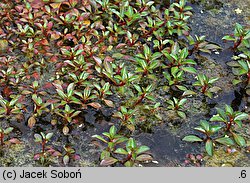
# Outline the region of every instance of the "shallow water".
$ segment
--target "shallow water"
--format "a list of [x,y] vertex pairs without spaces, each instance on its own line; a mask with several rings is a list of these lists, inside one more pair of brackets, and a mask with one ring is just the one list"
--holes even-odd
[[[249,5],[250,1],[235,1],[212,1],[216,4],[210,5],[201,2],[192,4],[194,14],[191,20],[192,34],[203,35],[207,35],[207,40],[219,45],[224,49],[218,54],[212,53],[211,55],[205,54],[196,55],[196,59],[207,69],[207,74],[214,77],[220,77],[221,81],[218,84],[222,89],[214,99],[207,99],[207,101],[202,103],[200,98],[189,99],[191,104],[186,106],[187,110],[188,120],[173,122],[165,112],[161,112],[164,123],[156,125],[150,128],[149,133],[139,131],[133,135],[141,144],[149,146],[152,154],[156,163],[145,164],[144,166],[185,166],[184,161],[187,153],[200,154],[204,153],[204,148],[199,144],[193,144],[180,141],[184,136],[193,132],[192,128],[196,126],[201,119],[207,119],[216,113],[215,107],[221,107],[225,104],[229,104],[236,110],[244,110],[248,104],[247,101],[249,97],[242,93],[240,88],[232,85],[230,81],[232,80],[233,76],[229,67],[227,67],[226,62],[230,61],[233,54],[229,47],[232,44],[223,42],[221,39],[225,34],[231,33],[236,22],[247,24],[250,16],[245,7]],[[108,130],[111,124],[115,124],[116,120],[111,117],[112,111],[105,107],[101,112],[93,110],[88,110],[83,114],[80,117],[82,123],[77,128],[73,129],[71,135],[66,136],[62,136],[57,129],[50,124],[50,116],[45,116],[41,117],[36,127],[32,133],[26,133],[31,130],[27,126],[28,114],[21,123],[11,120],[11,124],[16,128],[15,135],[21,139],[23,143],[15,147],[8,149],[0,149],[2,155],[0,158],[0,165],[5,166],[39,166],[39,164],[33,161],[33,154],[41,149],[38,145],[33,142],[33,134],[40,131],[52,130],[55,134],[53,138],[53,146],[61,150],[61,143],[69,144],[76,149],[77,153],[81,155],[81,160],[68,165],[71,166],[99,166],[99,160],[100,150],[98,146],[92,142],[91,136]],[[52,166],[63,166],[56,160],[51,161]],[[236,8],[243,9],[243,14],[238,14],[234,13]],[[161,96],[162,101],[166,96],[163,94],[157,93],[154,95]],[[250,166],[250,162],[245,159],[243,160],[248,163],[242,165],[246,166]],[[48,79],[50,75],[45,75],[44,82]],[[242,154],[239,158],[246,157],[250,155]],[[211,160],[207,156],[207,161],[212,166]],[[15,154],[15,150],[19,152],[19,155]],[[246,130],[250,131],[248,125]],[[214,163],[218,166],[222,166],[221,165]],[[235,165],[241,166],[240,163]],[[236,159],[235,162],[240,160]],[[248,135],[248,141],[250,140]],[[220,159],[215,161],[221,161]]]

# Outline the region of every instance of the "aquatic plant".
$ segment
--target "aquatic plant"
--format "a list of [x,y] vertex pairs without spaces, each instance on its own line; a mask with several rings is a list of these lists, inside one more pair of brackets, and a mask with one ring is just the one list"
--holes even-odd
[[163,50],[162,52],[167,59],[167,63],[165,64],[167,68],[177,67],[185,72],[196,74],[196,69],[192,66],[197,64],[194,60],[190,59],[187,58],[189,54],[188,49],[186,48],[181,49],[178,43],[176,43],[171,47],[171,51],[169,54],[168,50]]
[[146,146],[138,146],[136,142],[133,138],[129,138],[126,144],[126,148],[117,148],[114,153],[120,154],[122,155],[126,155],[126,158],[122,160],[122,162],[121,163],[125,165],[127,167],[132,167],[137,162],[141,162],[150,161],[152,160],[152,156],[148,154],[145,153],[150,150],[150,148]]
[[224,127],[225,132],[229,134],[227,135],[232,135],[233,138],[236,143],[241,146],[245,146],[245,139],[235,132],[237,131],[236,125],[238,128],[242,128],[242,122],[243,120],[247,120],[249,118],[247,113],[236,111],[233,110],[231,106],[227,105],[225,105],[225,109],[224,110],[219,108],[217,108],[217,114],[212,116],[210,119],[210,121],[215,122],[220,122],[224,123],[225,126]]
[[[105,132],[102,134],[108,138],[108,140],[106,140],[102,137],[98,135],[91,136],[98,139],[107,144],[107,146],[102,152],[100,157],[101,161],[100,165],[105,166],[110,166],[114,164],[119,162],[125,166],[132,166],[136,163],[141,162],[150,161],[152,160],[152,156],[144,153],[149,150],[149,147],[145,146],[138,146],[136,142],[133,138],[129,138],[129,139],[121,135],[117,134],[117,130],[115,126],[112,126],[109,131],[110,132]],[[126,142],[126,146],[124,149],[121,144],[123,143]],[[119,156],[116,154],[125,155],[124,159]]]
[[13,115],[21,114],[22,113],[21,109],[22,111],[22,104],[17,101],[20,99],[20,95],[11,95],[9,97],[11,98],[7,99],[4,99],[1,95],[0,98],[0,106],[1,104],[0,111],[0,118],[5,117],[9,118]]
[[250,85],[250,51],[248,51],[246,50],[238,56],[234,57],[236,61],[231,61],[226,64],[232,67],[232,71],[234,75],[238,77],[238,78],[233,80],[233,84],[236,85],[243,82],[244,83],[246,83],[246,85]]
[[14,128],[13,127],[3,128],[0,127],[0,146],[4,147],[2,146],[12,144],[17,144],[21,142],[16,138],[10,138],[9,140],[8,136],[13,130]]
[[222,127],[218,125],[211,125],[206,121],[201,119],[200,126],[193,128],[197,131],[204,134],[205,136],[203,139],[195,135],[191,135],[185,136],[182,140],[190,142],[202,142],[202,140],[205,144],[205,149],[208,154],[208,155],[212,156],[214,151],[214,142],[218,142],[217,141],[224,143],[222,144],[231,145],[235,144],[231,140],[231,139],[227,137],[223,137],[223,138],[218,140],[218,139],[213,140],[212,137],[213,135],[219,131]]
[[80,100],[78,99],[74,96],[75,94],[75,85],[74,83],[70,83],[67,87],[67,89],[65,93],[63,87],[59,84],[53,83],[53,84],[56,88],[56,90],[58,94],[59,98],[60,96],[61,101],[60,105],[64,106],[64,105],[72,103],[79,104],[81,104]]
[[203,134],[204,136],[205,137],[201,138],[196,135],[191,135],[185,136],[182,140],[190,142],[204,142],[205,144],[205,148],[208,155],[212,156],[214,152],[214,147],[215,143],[223,144],[224,145],[229,146],[233,146],[236,144],[242,147],[246,146],[246,142],[244,138],[237,132],[237,130],[236,125],[238,128],[242,128],[242,121],[248,119],[248,114],[243,112],[233,111],[232,107],[225,105],[225,110],[223,110],[219,108],[217,108],[217,114],[212,116],[210,119],[211,122],[221,122],[225,124],[223,125],[219,124],[213,125],[208,122],[204,120],[201,120],[200,125],[200,126],[193,128],[197,131]]
[[134,115],[136,111],[135,109],[131,109],[127,107],[123,106],[121,106],[119,111],[115,113],[114,113],[113,117],[117,118],[121,120],[121,125],[126,126],[130,131],[134,131],[135,130],[136,122],[135,124],[135,119]]
[[[193,35],[189,22],[192,12],[192,8],[187,0],[161,2],[145,0],[130,1],[126,0],[120,1],[98,0],[86,1],[70,0],[66,1],[32,0],[0,1],[0,110],[1,126],[5,127],[20,121],[15,127],[14,135],[26,130],[26,126],[31,127],[27,133],[38,132],[42,129],[48,131],[52,128],[58,139],[65,139],[72,138],[73,142],[80,129],[84,131],[101,127],[92,120],[100,120],[114,124],[108,132],[93,137],[100,140],[104,145],[100,157],[101,166],[137,166],[142,162],[152,161],[152,155],[148,154],[149,147],[139,145],[134,136],[143,131],[154,131],[153,127],[168,120],[171,114],[188,120],[192,115],[193,100],[200,102],[200,98],[190,98],[198,96],[198,90],[203,94],[211,98],[220,89],[214,85],[218,78],[211,78],[206,75],[207,71],[199,58],[200,52],[211,53],[220,49],[218,45],[209,41],[205,36]],[[237,84],[249,84],[249,30],[237,23],[233,36],[225,36],[223,40],[233,40],[236,62],[230,63],[237,78],[232,83]],[[203,136],[198,137],[207,144],[207,150],[211,155],[211,140],[215,144],[225,141],[229,142],[228,138],[238,145],[243,144],[241,137],[233,138],[239,134],[240,125],[238,114],[226,112],[227,119],[223,119],[220,130],[213,134],[204,122],[200,125]],[[42,151],[36,154],[35,158],[45,165],[52,157],[58,157],[61,165],[74,165],[74,161],[80,157],[74,152],[79,144],[72,146],[63,142],[57,142],[61,152],[48,145],[52,134],[35,134],[35,139],[41,146]],[[11,129],[1,129],[1,139],[8,145],[9,141],[5,134]],[[230,119],[230,114],[233,119],[231,123],[225,122]],[[87,119],[90,112],[94,119]],[[214,125],[212,120],[209,128],[213,129]],[[203,105],[208,107],[208,102]],[[223,135],[228,135],[225,140]]]
[[214,86],[213,85],[215,82],[219,80],[219,78],[210,78],[204,74],[198,74],[197,77],[197,81],[193,83],[193,86],[200,87],[201,87],[201,93],[210,98],[212,98],[214,92],[218,92],[216,91],[221,90],[221,88]]
[[178,115],[180,117],[184,119],[186,119],[186,115],[184,111],[183,113],[184,107],[184,105],[187,101],[187,99],[185,98],[178,99],[174,97],[173,97],[172,101],[171,99],[169,99],[165,102],[168,104],[167,110],[168,109],[175,111]]
[[206,36],[199,36],[195,35],[194,37],[190,35],[188,35],[187,38],[189,42],[189,44],[192,48],[189,50],[189,54],[193,54],[193,53],[197,52],[201,51],[199,52],[211,53],[213,51],[221,49],[221,47],[215,44],[211,43],[210,44],[207,40],[206,42]]
[[63,154],[59,154],[63,157],[63,161],[64,165],[68,165],[68,163],[72,160],[78,160],[80,159],[80,155],[76,154],[75,149],[71,147],[68,145],[67,146],[65,145],[63,146],[64,152]]
[[234,43],[233,49],[235,50],[236,49],[241,49],[241,47],[249,47],[250,35],[250,30],[245,29],[241,24],[237,23],[236,23],[233,35],[227,35],[222,38],[224,40],[231,41],[235,42]]
[[43,164],[47,161],[49,161],[49,159],[55,151],[52,147],[48,146],[47,144],[51,139],[53,135],[53,133],[48,133],[46,134],[42,132],[39,133],[41,134],[36,133],[35,135],[34,133],[34,141],[40,144],[41,146],[41,152],[35,154],[34,156],[34,160],[38,160]]
[[60,108],[55,110],[55,114],[60,115],[58,116],[62,117],[62,121],[63,127],[62,131],[64,135],[67,135],[69,132],[69,127],[67,126],[72,125],[73,121],[73,117],[74,118],[80,114],[81,112],[82,111],[77,111],[73,109],[72,110],[68,104],[66,104],[64,108],[65,109],[60,109]]

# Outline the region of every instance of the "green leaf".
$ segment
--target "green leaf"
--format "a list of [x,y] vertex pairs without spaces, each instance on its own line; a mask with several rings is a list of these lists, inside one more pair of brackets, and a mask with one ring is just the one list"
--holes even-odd
[[72,96],[73,95],[74,87],[74,83],[70,83],[67,88],[67,92],[68,96]]
[[182,119],[186,119],[186,114],[185,113],[181,111],[177,111],[178,116],[182,118]]
[[42,136],[39,134],[34,134],[35,142],[41,142],[42,140]]
[[4,130],[4,134],[8,134],[13,131],[14,128],[12,127],[8,127],[8,128]]
[[149,55],[151,52],[149,47],[145,44],[143,45],[144,51],[144,55]]
[[223,126],[216,125],[211,127],[210,126],[210,130],[212,133],[213,134],[219,131],[222,127]]
[[119,59],[121,59],[124,55],[120,53],[114,53],[112,56],[112,58]]
[[230,114],[231,115],[232,115],[234,111],[233,111],[232,107],[226,104],[225,107],[226,113]]
[[215,122],[215,121],[220,122],[225,122],[225,118],[224,120],[220,115],[219,117],[219,114],[215,115],[213,115],[210,119],[210,121]]
[[91,137],[96,138],[106,143],[108,143],[105,139],[98,135],[94,135]]
[[195,68],[191,67],[183,67],[182,70],[183,70],[190,73],[196,74],[197,72],[197,70]]
[[219,138],[215,140],[217,142],[221,144],[230,146],[234,145],[233,139],[232,141],[229,137],[221,137],[223,138]]
[[178,103],[179,106],[185,105],[183,104],[186,103],[187,100],[188,99],[185,98],[181,99]]
[[101,154],[100,159],[102,160],[106,158],[110,157],[110,152],[105,150],[103,150]]
[[227,35],[222,38],[223,40],[234,41],[236,39],[231,36]]
[[129,153],[127,151],[122,148],[119,148],[115,150],[115,153],[120,154],[127,155]]
[[210,127],[209,123],[205,120],[201,120],[200,124],[205,131],[208,132],[210,131]]
[[221,108],[216,108],[217,112],[219,115],[220,116],[226,121],[227,121],[227,116],[224,110],[220,109]]
[[210,84],[212,84],[218,80],[220,79],[218,78],[210,78],[208,82]]
[[235,133],[232,133],[233,137],[235,141],[238,145],[243,147],[246,146],[246,142],[244,138],[241,136]]
[[114,125],[110,128],[109,133],[111,137],[112,139],[116,133],[117,130],[115,126]]
[[124,106],[119,107],[121,108],[121,112],[124,114],[126,114],[128,112],[126,107]]
[[73,118],[73,117],[77,116],[82,112],[80,111],[75,111],[72,115],[71,117]]
[[204,141],[200,138],[194,135],[189,135],[187,136],[186,136],[182,139],[183,141],[192,142],[200,142]]
[[132,149],[136,148],[137,145],[136,144],[135,140],[133,138],[129,138],[128,143],[127,141],[126,148],[127,146],[130,150],[132,147]]
[[202,133],[206,134],[205,128],[204,130],[203,127],[199,126],[197,127],[194,128],[194,129]]
[[188,90],[184,91],[185,92],[181,95],[183,96],[194,95],[196,95],[196,92],[189,90]]
[[69,162],[69,157],[70,156],[66,155],[63,157],[63,161],[64,165],[67,165]]
[[39,133],[41,134],[43,139],[47,138],[46,137],[44,133],[42,132]]
[[213,156],[213,141],[210,139],[208,139],[205,144],[205,148],[207,153],[209,154],[207,155]]
[[150,148],[146,146],[140,146],[136,151],[137,154],[140,154],[145,152],[149,150],[150,150]]
[[158,58],[162,56],[162,53],[158,52],[155,52],[152,56],[152,60],[156,60]]
[[233,79],[235,80],[232,81],[233,85],[236,85],[242,82],[242,80]]
[[50,140],[53,135],[53,133],[48,133],[46,136],[46,140]]
[[59,96],[63,99],[65,99],[67,97],[62,90],[56,89],[57,92]]
[[188,59],[184,61],[183,60],[182,64],[189,64],[196,65],[197,64],[194,60],[190,59]]
[[234,120],[235,123],[241,128],[242,128],[242,122],[239,120]]
[[242,113],[238,115],[234,118],[235,122],[237,120],[241,120],[239,121],[243,120],[247,120],[249,117],[250,116],[246,113]]
[[182,91],[187,91],[188,89],[184,86],[180,85],[176,85],[176,89],[177,88]]
[[[127,141],[128,139],[127,137],[123,137],[122,135],[121,137],[116,137],[116,136],[118,136],[118,135],[115,136],[115,142],[117,144]],[[120,135],[119,136],[120,136]]]
[[210,98],[212,98],[212,96],[213,96],[211,92],[207,90],[207,92],[206,90],[204,94]]
[[10,106],[11,106],[15,105],[19,98],[19,96],[17,96],[10,101]]
[[134,165],[133,161],[126,161],[126,163],[124,165],[127,167],[132,167]]

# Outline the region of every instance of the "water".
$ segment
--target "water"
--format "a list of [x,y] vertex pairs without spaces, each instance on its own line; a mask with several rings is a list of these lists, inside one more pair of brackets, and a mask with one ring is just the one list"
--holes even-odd
[[[194,9],[194,14],[191,21],[192,34],[203,35],[207,35],[207,40],[219,45],[224,49],[218,54],[212,53],[211,55],[205,54],[196,55],[196,59],[201,62],[202,65],[207,68],[207,73],[212,76],[221,78],[218,85],[223,89],[214,99],[206,99],[206,103],[203,102],[201,97],[189,99],[190,105],[186,105],[187,109],[188,120],[184,120],[177,121],[171,120],[169,114],[162,113],[163,123],[150,127],[150,130],[146,132],[139,131],[133,135],[137,139],[139,143],[150,147],[150,152],[157,163],[146,164],[143,166],[185,166],[184,162],[186,155],[190,153],[197,154],[204,153],[204,147],[197,143],[193,144],[180,141],[184,136],[195,132],[191,129],[199,124],[200,119],[208,119],[216,112],[214,107],[221,107],[225,104],[229,104],[236,110],[245,110],[249,96],[243,93],[241,88],[232,85],[231,81],[233,77],[231,70],[225,63],[230,61],[233,54],[232,50],[230,49],[231,43],[225,43],[220,39],[226,34],[231,33],[236,22],[246,24],[249,19],[249,15],[246,10],[241,14],[235,14],[234,10],[238,7],[242,9],[249,4],[249,1],[213,1],[213,5],[198,1],[193,1],[197,3],[191,5]],[[25,115],[23,122],[18,122],[12,119],[10,124],[15,127],[14,136],[22,140],[22,144],[1,149],[0,165],[5,166],[39,166],[39,163],[33,161],[33,155],[41,150],[41,147],[33,141],[33,134],[42,131],[52,131],[55,133],[52,139],[53,146],[62,152],[61,144],[68,144],[75,148],[77,152],[81,157],[81,161],[71,162],[68,166],[99,166],[100,145],[102,148],[102,144],[97,144],[93,143],[91,136],[97,134],[107,131],[112,124],[116,124],[117,121],[111,117],[113,111],[105,107],[101,112],[93,110],[88,110],[80,115],[81,122],[78,127],[73,129],[70,135],[63,137],[58,129],[50,124],[50,116],[43,116],[39,119],[35,129],[31,132],[29,127],[27,127],[27,122],[29,114]],[[58,160],[53,160],[49,163],[53,166],[62,166],[62,159]],[[239,149],[241,153],[240,158],[250,156]],[[166,96],[160,93],[154,94],[160,96],[163,101]],[[45,75],[44,82],[48,79],[50,75]],[[249,158],[244,160],[248,166]],[[207,161],[212,165],[211,161],[207,156]],[[245,130],[249,132],[249,124]],[[246,138],[250,139],[249,134],[247,133]],[[196,107],[191,106],[195,103]],[[214,163],[218,166],[222,166],[221,165]],[[240,166],[244,164],[237,164]]]

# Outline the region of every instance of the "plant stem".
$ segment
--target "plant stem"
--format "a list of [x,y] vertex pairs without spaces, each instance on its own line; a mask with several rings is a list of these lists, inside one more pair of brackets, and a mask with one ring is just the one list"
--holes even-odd
[[1,142],[1,146],[5,145],[4,144],[4,133],[0,133],[1,137],[0,135]]

